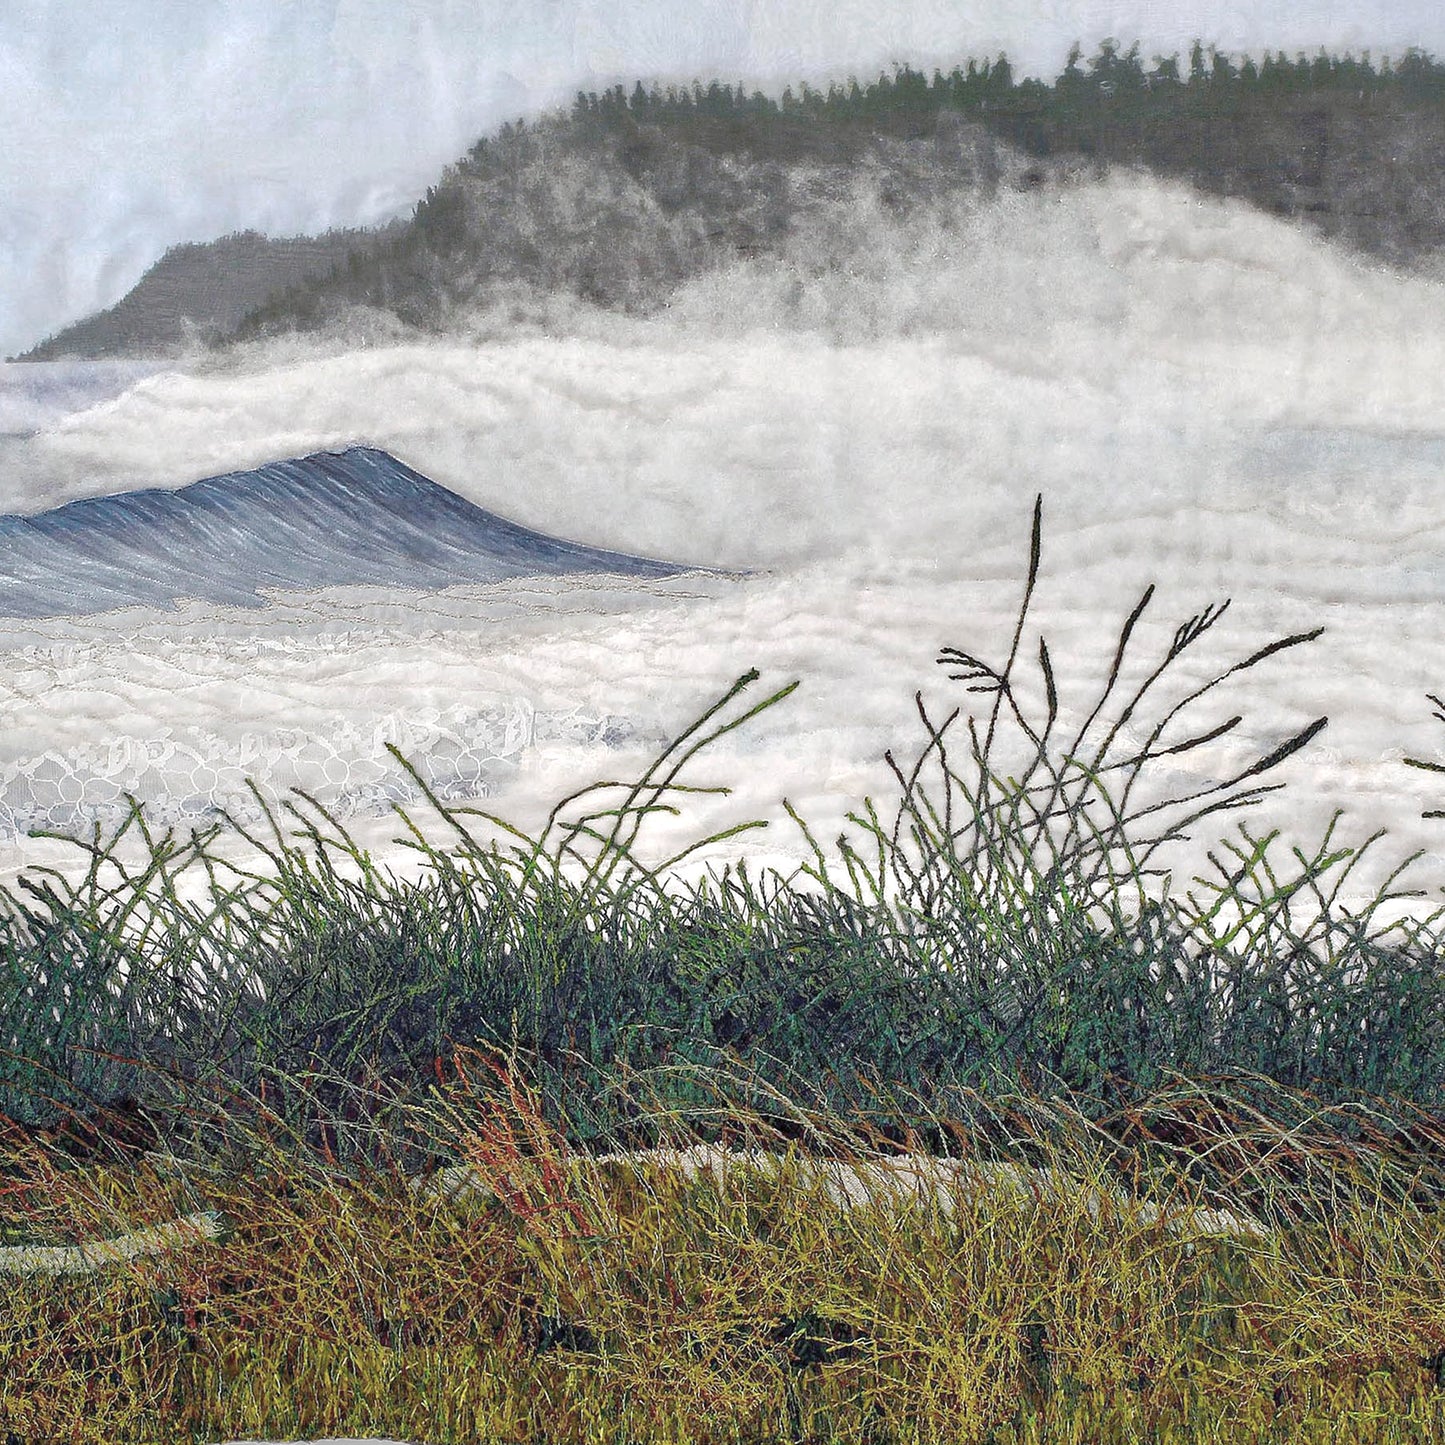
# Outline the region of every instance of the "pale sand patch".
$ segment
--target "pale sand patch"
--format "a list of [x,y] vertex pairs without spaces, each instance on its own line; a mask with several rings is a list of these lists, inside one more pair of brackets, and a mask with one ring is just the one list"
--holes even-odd
[[[793,1158],[804,1178],[821,1176],[828,1201],[842,1207],[891,1198],[903,1205],[936,1205],[946,1214],[953,1209],[957,1189],[1014,1193],[1039,1199],[1057,1197],[1064,1191],[1085,1189],[1083,1182],[1071,1176],[1009,1163],[916,1155],[852,1162],[797,1156]],[[585,1156],[582,1161],[595,1166],[624,1162],[640,1169],[650,1165],[679,1170],[687,1179],[707,1170],[720,1180],[727,1168],[745,1167],[773,1173],[782,1167],[786,1156],[772,1151],[729,1152],[709,1145],[696,1145],[684,1150],[655,1150]],[[1223,1210],[1185,1209],[1168,1218],[1169,1233],[1267,1238],[1272,1232],[1250,1216]],[[413,1188],[437,1193],[448,1199],[467,1193],[489,1193],[486,1183],[470,1165],[455,1165],[431,1177],[410,1181]],[[1116,1207],[1136,1211],[1141,1226],[1156,1224],[1166,1212],[1145,1201],[1133,1201],[1120,1189],[1107,1190]],[[1092,1217],[1098,1218],[1102,1203],[1100,1190],[1088,1187],[1085,1203]]]
[[[793,1160],[804,1179],[820,1177],[829,1202],[844,1208],[874,1200],[923,1207],[933,1204],[948,1215],[960,1190],[1007,1192],[1039,1200],[1086,1188],[1080,1180],[1067,1175],[1006,1163],[914,1155],[854,1162],[797,1157]],[[57,1275],[92,1272],[106,1265],[220,1239],[223,1231],[222,1216],[212,1210],[109,1238],[67,1246],[28,1245],[0,1247],[0,1274]],[[573,1157],[575,1162],[596,1166],[625,1163],[644,1171],[649,1165],[679,1170],[686,1179],[706,1170],[720,1180],[728,1169],[742,1167],[770,1173],[782,1168],[787,1156],[769,1151],[729,1152],[706,1144],[682,1150],[655,1150]],[[1250,1216],[1223,1210],[1185,1209],[1168,1217],[1167,1228],[1172,1235],[1222,1236],[1266,1239],[1272,1232]],[[430,1176],[409,1180],[412,1189],[449,1199],[490,1192],[481,1175],[469,1165],[455,1165]],[[1121,1189],[1106,1190],[1116,1208],[1133,1213],[1142,1227],[1156,1224],[1166,1212],[1146,1201],[1132,1201]],[[1100,1215],[1103,1191],[1089,1187],[1084,1205],[1095,1219]]]
[[71,1246],[20,1245],[0,1248],[0,1274],[60,1275],[92,1272],[106,1265],[218,1239],[223,1231],[222,1218],[217,1212],[208,1211],[195,1213],[173,1221],[128,1232],[109,1239],[90,1241]]

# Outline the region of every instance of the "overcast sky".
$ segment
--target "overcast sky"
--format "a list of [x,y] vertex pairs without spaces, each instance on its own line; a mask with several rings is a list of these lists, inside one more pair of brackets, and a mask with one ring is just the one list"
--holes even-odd
[[1076,38],[1088,47],[1106,35],[1143,42],[1146,56],[1182,50],[1196,37],[1230,51],[1327,47],[1398,54],[1413,44],[1445,54],[1445,7],[1435,0],[996,0],[0,0],[0,355],[20,349],[62,325],[118,299],[169,244],[253,226],[280,235],[376,221],[406,210],[443,165],[502,120],[566,101],[577,88],[642,78],[680,80],[717,75],[767,83],[830,77],[903,59],[931,66],[1004,50],[1027,72],[1053,76]]

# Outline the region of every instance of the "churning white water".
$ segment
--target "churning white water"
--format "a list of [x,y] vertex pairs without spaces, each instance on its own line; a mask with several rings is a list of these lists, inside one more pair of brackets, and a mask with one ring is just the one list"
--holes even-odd
[[0,452],[0,511],[35,511],[78,496],[170,485],[324,448],[375,445],[476,503],[545,532],[610,548],[752,573],[643,583],[508,583],[425,595],[357,589],[280,597],[265,610],[195,606],[0,625],[0,857],[7,871],[66,855],[24,831],[109,815],[127,790],[181,822],[244,797],[243,780],[316,789],[380,849],[398,830],[384,809],[404,781],[383,745],[394,741],[440,787],[533,826],[557,797],[592,778],[625,776],[744,670],[760,669],[756,695],[799,678],[795,696],[714,748],[694,779],[735,789],[657,826],[657,853],[743,816],[775,820],[723,851],[798,859],[806,849],[779,806],[785,796],[828,837],[866,794],[890,795],[885,748],[908,757],[922,741],[913,691],[940,710],[972,700],[933,661],[944,643],[1004,661],[1023,579],[1033,495],[1044,496],[1043,571],[1024,657],[1048,635],[1067,720],[1082,721],[1108,668],[1119,624],[1147,583],[1159,585],[1135,646],[1151,664],[1183,619],[1228,596],[1234,606],[1160,687],[1166,703],[1276,636],[1324,625],[1325,636],[1238,677],[1196,714],[1201,725],[1242,712],[1232,741],[1176,759],[1180,784],[1220,777],[1323,713],[1329,728],[1279,773],[1289,784],[1254,816],[1308,848],[1336,806],[1347,842],[1387,826],[1389,860],[1422,847],[1421,886],[1445,885],[1445,821],[1420,819],[1423,807],[1445,807],[1445,780],[1405,767],[1405,755],[1445,760],[1445,731],[1424,697],[1445,685],[1445,286],[1370,266],[1279,222],[1145,179],[1118,178],[900,222],[865,214],[797,239],[793,255],[712,274],[648,322],[578,312],[561,328],[486,326],[469,339],[347,351],[291,345],[152,374],[63,405],[45,367],[4,367],[0,393],[39,425]]

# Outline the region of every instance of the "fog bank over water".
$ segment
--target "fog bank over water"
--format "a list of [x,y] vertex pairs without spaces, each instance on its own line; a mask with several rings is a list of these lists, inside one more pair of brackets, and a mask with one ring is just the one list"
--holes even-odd
[[[911,699],[920,686],[940,709],[970,700],[934,666],[939,645],[958,644],[1003,662],[1022,581],[1033,495],[1044,495],[1044,571],[1032,622],[1049,636],[1067,720],[1082,721],[1108,668],[1119,624],[1148,582],[1160,587],[1136,646],[1151,661],[1186,617],[1231,596],[1227,617],[1173,672],[1167,702],[1277,635],[1324,625],[1325,636],[1245,674],[1195,715],[1200,725],[1243,712],[1234,743],[1177,759],[1182,782],[1214,776],[1325,713],[1329,729],[1279,773],[1290,785],[1264,816],[1308,848],[1337,804],[1350,842],[1387,825],[1392,858],[1418,846],[1438,854],[1421,879],[1445,883],[1445,822],[1420,820],[1422,806],[1445,806],[1445,788],[1400,758],[1445,758],[1445,733],[1423,697],[1445,684],[1445,286],[1366,265],[1278,221],[1135,177],[890,220],[883,212],[827,217],[776,261],[742,263],[690,285],[661,318],[639,322],[573,308],[535,325],[481,317],[468,337],[343,351],[283,342],[56,406],[0,454],[0,510],[34,512],[74,498],[205,477],[331,447],[378,446],[469,500],[534,529],[601,547],[760,574],[574,590],[523,582],[421,595],[364,591],[280,598],[271,611],[203,607],[9,625],[0,682],[0,849],[8,866],[55,853],[14,831],[83,816],[131,789],[184,820],[238,796],[245,771],[279,787],[296,780],[351,809],[362,835],[381,843],[397,829],[377,811],[400,781],[381,766],[385,740],[428,758],[436,784],[529,823],[576,783],[623,773],[751,666],[767,687],[802,679],[795,697],[723,743],[699,774],[736,792],[659,831],[659,853],[675,837],[740,816],[780,817],[784,794],[829,837],[848,806],[890,791],[883,750],[909,755],[923,739]],[[4,368],[0,394],[17,413],[48,385],[49,368]],[[802,856],[787,819],[734,850]]]

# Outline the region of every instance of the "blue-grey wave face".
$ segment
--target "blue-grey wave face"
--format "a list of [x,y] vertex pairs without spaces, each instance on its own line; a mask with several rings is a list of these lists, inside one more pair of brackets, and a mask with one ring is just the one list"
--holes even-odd
[[688,568],[562,541],[511,523],[464,500],[380,450],[358,447],[338,453],[323,452],[197,482],[180,490],[145,490],[79,501],[34,516],[0,515],[0,616],[31,617],[86,614],[134,605],[169,607],[182,597],[233,605],[258,605],[262,588],[306,590],[331,586],[366,585],[426,590],[527,576],[599,573],[650,578],[673,575]]

